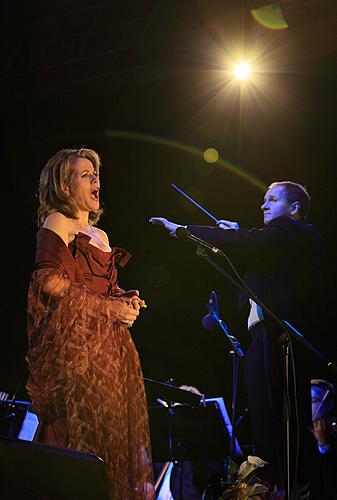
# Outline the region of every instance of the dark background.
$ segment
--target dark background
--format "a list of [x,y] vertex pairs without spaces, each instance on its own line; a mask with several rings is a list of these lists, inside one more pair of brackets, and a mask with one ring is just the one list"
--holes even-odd
[[[336,204],[335,195],[337,87],[337,5],[335,1],[279,1],[290,28],[283,30],[271,30],[256,22],[249,11],[267,2],[211,0],[82,0],[50,2],[4,0],[1,5],[2,41],[1,61],[2,103],[2,187],[4,199],[2,220],[3,280],[0,390],[12,393],[18,388],[18,397],[25,398],[26,293],[34,256],[38,178],[43,165],[59,148],[87,146],[100,152],[102,159],[102,195],[105,213],[100,225],[109,233],[111,244],[127,248],[134,256],[119,278],[123,288],[139,288],[148,305],[132,330],[146,377],[161,381],[173,378],[175,383],[193,385],[210,397],[223,395],[229,407],[232,394],[232,364],[228,342],[220,330],[204,331],[201,323],[211,289],[217,291],[221,316],[246,350],[248,337],[237,312],[234,288],[187,244],[167,236],[166,231],[148,224],[150,216],[163,216],[181,223],[209,224],[211,219],[190,205],[170,185],[174,182],[217,217],[238,221],[242,227],[261,226],[260,207],[265,187],[272,181],[289,179],[306,185],[312,197],[311,221],[320,229],[325,248],[323,266],[324,300],[319,313],[320,325],[310,338],[326,354],[336,361]],[[243,56],[254,59],[252,82],[241,86],[231,75],[232,65]],[[203,161],[202,151],[208,147],[217,147],[221,159],[212,165]],[[239,409],[245,405],[240,369]],[[317,376],[329,375],[318,369]]]

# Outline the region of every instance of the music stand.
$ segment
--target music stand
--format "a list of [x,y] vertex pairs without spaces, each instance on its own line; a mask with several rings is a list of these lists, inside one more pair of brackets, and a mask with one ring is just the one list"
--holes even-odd
[[226,446],[228,442],[228,434],[218,402],[214,400],[205,403],[202,396],[172,385],[144,378],[147,392],[152,392],[152,399],[165,401],[166,405],[161,404],[149,405],[149,415],[153,460],[157,462],[208,459],[223,459],[226,455]]
[[148,378],[144,377],[145,387],[149,400],[151,400],[151,396],[156,402],[158,398],[168,402],[182,403],[187,404],[193,406],[198,406],[201,402],[203,397],[200,395],[191,392],[171,384],[161,382]]

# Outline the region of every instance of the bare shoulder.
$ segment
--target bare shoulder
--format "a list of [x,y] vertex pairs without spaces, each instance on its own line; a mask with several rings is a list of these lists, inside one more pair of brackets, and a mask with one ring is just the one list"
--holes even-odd
[[44,222],[43,227],[53,231],[57,234],[62,238],[67,246],[69,242],[69,219],[59,212],[54,212],[49,214]]
[[103,230],[95,226],[95,228],[97,231],[100,237],[106,245],[109,245],[109,239],[107,233]]

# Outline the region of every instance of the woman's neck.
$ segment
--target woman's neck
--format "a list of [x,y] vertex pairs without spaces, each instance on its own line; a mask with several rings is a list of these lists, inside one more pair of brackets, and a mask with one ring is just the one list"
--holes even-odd
[[87,212],[80,212],[76,215],[78,216],[77,223],[82,227],[87,227],[89,224],[89,213]]

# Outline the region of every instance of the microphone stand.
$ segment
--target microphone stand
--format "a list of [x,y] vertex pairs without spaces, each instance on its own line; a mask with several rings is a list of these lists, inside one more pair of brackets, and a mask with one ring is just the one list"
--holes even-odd
[[239,360],[243,358],[244,354],[241,348],[239,340],[235,337],[231,335],[228,330],[227,325],[219,317],[216,312],[212,311],[211,315],[212,314],[216,320],[218,324],[225,334],[230,343],[232,347],[232,351],[229,353],[233,355],[233,381],[232,410],[232,432],[230,437],[229,448],[229,458],[233,459],[235,447],[236,431],[236,419],[238,378]]
[[292,334],[297,341],[299,341],[315,354],[316,354],[323,363],[337,375],[337,369],[336,365],[305,339],[303,335],[297,330],[287,321],[279,318],[261,301],[247,285],[240,283],[239,279],[235,279],[227,273],[209,257],[208,252],[211,252],[216,255],[224,257],[233,269],[235,269],[228,257],[222,250],[195,236],[185,227],[178,227],[175,233],[178,238],[187,239],[197,245],[196,254],[205,258],[210,264],[250,298],[254,301],[270,316],[279,324],[285,333],[283,347],[283,354],[284,360],[283,364],[284,374],[284,408],[283,412],[285,433],[285,500],[290,500],[291,496],[290,473],[290,403],[289,380],[289,347]]

